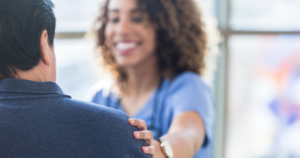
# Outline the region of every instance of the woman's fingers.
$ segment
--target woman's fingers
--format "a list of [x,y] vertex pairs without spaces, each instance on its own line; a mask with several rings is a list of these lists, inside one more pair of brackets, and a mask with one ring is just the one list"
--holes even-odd
[[130,118],[128,121],[131,125],[135,126],[141,130],[147,130],[147,125],[145,121],[137,119]]
[[147,131],[147,126],[145,121],[137,119],[132,119],[132,118],[127,121],[132,125],[137,127],[142,131],[135,131],[133,134],[136,139],[145,140],[147,146],[142,147],[142,151],[146,154],[148,154],[152,155],[152,158],[154,158],[155,153],[156,151],[156,147],[152,145],[153,141],[153,133],[151,131]]
[[137,131],[133,133],[134,137],[137,139],[141,139],[145,140],[147,145],[150,146],[152,145],[153,137],[153,133],[150,131]]
[[156,152],[156,147],[154,146],[149,146],[145,147],[142,147],[142,151],[146,154],[154,155]]

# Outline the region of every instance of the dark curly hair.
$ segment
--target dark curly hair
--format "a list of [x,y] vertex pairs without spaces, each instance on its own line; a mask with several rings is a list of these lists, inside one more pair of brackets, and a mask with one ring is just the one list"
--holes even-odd
[[[207,50],[207,35],[200,10],[197,6],[198,6],[194,0],[137,0],[139,7],[145,10],[150,23],[154,25],[156,30],[156,54],[158,58],[158,66],[161,74],[165,77],[172,79],[172,74],[179,74],[185,71],[191,71],[196,73],[202,75],[205,65],[205,57]],[[122,92],[126,87],[127,76],[124,69],[117,64],[108,46],[106,46],[105,30],[108,19],[107,15],[108,11],[109,0],[107,0],[102,7],[100,15],[97,19],[96,24],[98,27],[96,34],[97,42],[97,49],[96,53],[100,56],[103,69],[104,68],[115,77],[117,86]]]

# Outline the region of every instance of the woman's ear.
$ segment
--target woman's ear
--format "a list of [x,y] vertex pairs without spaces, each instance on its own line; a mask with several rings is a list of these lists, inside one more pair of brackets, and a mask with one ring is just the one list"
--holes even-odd
[[41,62],[46,65],[50,65],[51,64],[51,60],[50,53],[51,52],[50,48],[51,48],[48,41],[48,35],[47,30],[43,30],[40,37],[40,52],[41,58],[40,62]]

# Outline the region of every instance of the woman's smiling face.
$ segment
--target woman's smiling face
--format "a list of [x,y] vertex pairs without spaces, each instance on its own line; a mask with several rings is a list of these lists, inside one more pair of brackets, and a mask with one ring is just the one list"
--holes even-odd
[[149,59],[154,59],[156,58],[155,54],[156,40],[155,30],[148,20],[146,13],[139,7],[136,0],[110,0],[109,3],[107,16],[108,20],[105,30],[105,35],[106,43],[109,47],[117,63],[122,67],[135,67],[140,65],[145,62]]

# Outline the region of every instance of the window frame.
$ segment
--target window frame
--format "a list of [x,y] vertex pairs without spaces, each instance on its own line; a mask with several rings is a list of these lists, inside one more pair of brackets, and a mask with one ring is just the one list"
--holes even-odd
[[228,111],[228,105],[229,103],[228,98],[230,85],[228,72],[229,72],[230,55],[230,51],[228,43],[230,37],[237,35],[295,35],[300,34],[300,31],[259,31],[249,30],[245,31],[241,30],[232,30],[229,24],[232,4],[231,0],[215,0],[215,14],[217,19],[219,23],[218,27],[221,33],[223,41],[220,45],[221,55],[218,60],[218,67],[216,73],[216,77],[214,85],[214,99],[216,106],[216,116],[215,135],[213,153],[213,157],[216,158],[225,157],[226,155],[225,147],[227,139]]

